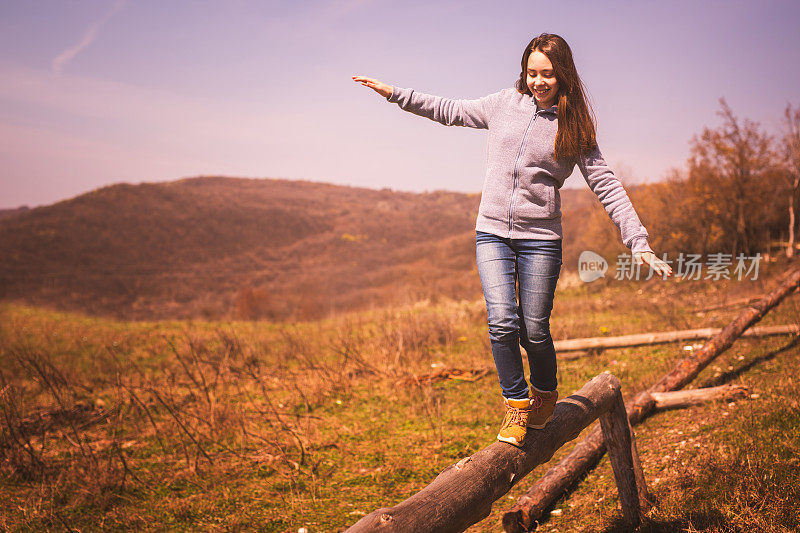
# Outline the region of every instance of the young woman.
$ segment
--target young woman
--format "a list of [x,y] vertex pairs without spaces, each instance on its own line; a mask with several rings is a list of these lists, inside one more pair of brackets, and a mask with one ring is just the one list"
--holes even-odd
[[[597,145],[595,124],[567,42],[559,36],[545,33],[533,39],[523,50],[520,75],[514,86],[475,100],[448,99],[386,84],[371,78],[353,75],[353,80],[371,88],[405,110],[443,124],[488,129],[487,166],[476,226],[476,260],[487,308],[490,341],[506,411],[497,439],[521,447],[528,428],[542,429],[552,417],[558,395],[556,357],[549,326],[555,291],[562,264],[562,232],[559,190],[576,165],[620,231],[623,243],[631,249],[636,264],[648,264],[656,275],[670,276],[673,270],[656,256],[648,243],[649,234],[640,221],[623,186],[606,163]],[[531,373],[529,387],[523,372],[520,343],[526,350]]]

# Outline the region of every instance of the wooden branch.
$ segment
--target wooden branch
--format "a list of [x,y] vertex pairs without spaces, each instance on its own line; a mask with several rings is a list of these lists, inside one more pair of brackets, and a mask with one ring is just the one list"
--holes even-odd
[[662,392],[680,389],[692,380],[714,359],[730,347],[736,339],[744,333],[749,327],[757,322],[771,309],[777,305],[792,291],[800,284],[800,267],[796,266],[784,276],[784,280],[778,287],[745,310],[718,334],[708,341],[696,352],[679,362],[674,369],[655,384],[648,388],[649,392]]
[[624,520],[627,526],[632,528],[637,526],[642,522],[644,509],[648,504],[644,476],[638,458],[635,445],[635,438],[630,426],[621,393],[617,390],[613,404],[610,410],[600,416],[600,425],[618,488]]
[[654,409],[662,409],[682,407],[690,405],[718,399],[727,400],[740,396],[746,395],[748,389],[745,385],[731,384],[726,384],[720,386],[680,391],[662,392],[656,392],[650,393],[655,402]]
[[[760,319],[800,285],[800,263],[795,262],[783,277],[779,286],[742,312],[737,318],[690,356],[680,360],[672,371],[646,390],[639,393],[626,407],[630,424],[635,425],[655,408],[655,400],[651,394],[680,389],[696,377],[711,361],[722,353],[749,327]],[[577,444],[573,452],[552,468],[525,493],[507,513],[509,523],[518,523],[523,527],[529,529],[547,507],[571,487],[585,469],[593,467],[605,451],[601,429],[597,426],[587,437]],[[505,514],[502,522],[506,524]]]
[[655,505],[655,499],[651,497],[650,493],[648,492],[640,459],[635,439],[636,435],[629,421],[626,417],[631,436],[631,454],[633,462],[633,468],[636,480],[639,502],[639,519],[644,521],[644,517],[651,507]]
[[530,430],[522,449],[503,442],[495,442],[486,448],[448,467],[429,485],[406,500],[390,508],[381,508],[362,518],[347,531],[353,533],[368,531],[416,532],[420,531],[441,532],[462,531],[490,514],[492,503],[504,495],[521,479],[537,466],[548,461],[563,444],[576,438],[581,431],[614,405],[620,390],[619,379],[605,371],[587,383],[578,391],[557,403],[552,421],[543,430]]
[[[722,328],[702,328],[700,329],[684,330],[636,334],[612,337],[600,337],[573,339],[554,341],[555,348],[561,357],[561,352],[573,352],[592,349],[614,348],[647,345],[710,338],[722,332]],[[754,327],[742,333],[742,336],[765,336],[789,334],[800,334],[800,325],[796,324],[785,325]],[[571,359],[576,357],[565,357]]]

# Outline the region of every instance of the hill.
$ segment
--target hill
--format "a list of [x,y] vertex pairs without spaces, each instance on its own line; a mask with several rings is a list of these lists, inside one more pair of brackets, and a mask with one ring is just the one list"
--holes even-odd
[[16,208],[4,209],[0,209],[0,218],[11,217],[29,210],[30,208],[27,206],[23,206]]
[[[118,184],[101,188],[68,200],[32,209],[7,210],[0,220],[0,298],[125,319],[190,318],[265,318],[283,320],[320,317],[339,311],[407,303],[424,299],[480,297],[480,284],[474,265],[474,224],[480,195],[449,192],[412,193],[342,186],[305,181],[200,177],[160,183]],[[580,223],[568,227],[568,220],[583,220],[585,212],[594,209],[605,215],[590,191],[562,190],[566,234],[565,265],[579,243]]]

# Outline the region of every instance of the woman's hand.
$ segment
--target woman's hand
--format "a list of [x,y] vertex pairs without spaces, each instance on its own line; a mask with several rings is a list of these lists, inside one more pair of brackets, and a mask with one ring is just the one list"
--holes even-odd
[[655,273],[662,276],[666,275],[667,277],[671,276],[673,272],[671,267],[667,263],[660,259],[652,252],[635,252],[633,255],[635,264],[639,265],[644,263],[650,266]]
[[383,83],[378,80],[371,78],[360,76],[352,76],[353,80],[376,91],[384,97],[388,98],[393,92],[392,86]]

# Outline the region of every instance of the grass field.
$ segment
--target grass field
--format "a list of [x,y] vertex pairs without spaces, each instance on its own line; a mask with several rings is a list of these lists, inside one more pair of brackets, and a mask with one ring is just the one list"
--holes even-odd
[[[483,301],[442,301],[293,324],[261,322],[121,322],[5,303],[0,308],[0,506],[0,528],[11,531],[180,530],[205,531],[340,531],[374,509],[398,503],[429,483],[446,466],[492,443],[502,417],[499,388],[490,355]],[[700,374],[689,388],[737,382],[750,387],[750,398],[656,413],[635,429],[647,484],[659,500],[642,531],[788,531],[800,528],[800,351],[796,337],[742,338]],[[781,265],[769,265],[759,281],[625,282],[612,280],[560,286],[551,323],[554,339],[726,325],[742,308],[733,307],[698,314],[695,309],[731,298],[762,293],[773,287]],[[684,343],[610,350],[558,364],[559,390],[563,398],[606,369],[621,379],[625,399],[655,381],[687,353]],[[606,456],[567,497],[557,503],[538,529],[542,531],[621,531],[617,492]],[[501,531],[499,517],[549,466],[541,465],[495,505],[491,516],[468,531]],[[478,381],[450,380],[431,383],[407,378],[445,368],[492,370]],[[760,324],[796,323],[800,314],[800,299],[795,294],[770,313]],[[569,443],[552,458],[551,466],[572,449]]]

